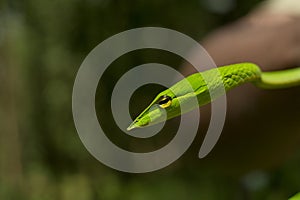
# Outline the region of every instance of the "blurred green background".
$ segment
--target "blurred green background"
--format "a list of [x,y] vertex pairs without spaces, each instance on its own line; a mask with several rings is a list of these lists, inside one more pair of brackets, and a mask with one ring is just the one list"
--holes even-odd
[[[160,171],[144,174],[129,174],[116,171],[105,166],[90,155],[81,142],[74,127],[71,108],[72,89],[77,70],[85,57],[95,46],[112,35],[128,29],[147,26],[165,27],[179,31],[199,40],[211,31],[243,16],[258,4],[260,0],[227,0],[223,2],[206,0],[174,1],[153,0],[149,1],[79,0],[50,1],[42,0],[5,0],[0,2],[0,140],[0,199],[48,200],[57,199],[67,200],[98,199],[130,199],[134,200],[167,199],[286,199],[300,190],[300,170],[299,129],[300,89],[296,88],[280,91],[260,91],[262,96],[237,119],[229,116],[220,140],[209,156],[201,160],[196,157],[204,135],[199,133],[192,146],[178,161]],[[146,140],[130,138],[117,128],[112,118],[109,103],[112,89],[119,77],[133,66],[149,62],[158,62],[178,67],[183,61],[170,53],[152,50],[132,52],[121,57],[113,63],[99,84],[96,100],[98,115],[105,130],[110,130],[109,138],[124,148],[136,151],[147,151],[160,148],[174,137],[172,133],[176,128],[177,119],[167,123],[163,131],[156,136]],[[162,87],[148,85],[137,91],[133,96],[130,111],[135,117]]]

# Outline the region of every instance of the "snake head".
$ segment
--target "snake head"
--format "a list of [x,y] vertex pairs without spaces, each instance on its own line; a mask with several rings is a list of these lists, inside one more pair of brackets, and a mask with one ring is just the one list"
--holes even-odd
[[163,91],[157,95],[149,106],[133,121],[127,129],[128,131],[135,128],[139,128],[156,124],[167,120],[188,112],[200,106],[200,105],[204,105],[210,102],[210,98],[208,90],[206,84],[202,79],[201,75],[199,73],[190,76],[178,82],[170,88]]
[[190,111],[194,109],[199,106],[195,92],[190,92],[180,96],[176,96],[169,88],[158,95],[146,109],[133,121],[127,129],[128,131],[136,128],[140,128],[160,123]]
[[168,89],[167,89],[156,96],[156,97],[148,107],[133,121],[127,129],[128,131],[133,129],[135,128],[139,128],[156,124],[165,121],[169,118],[170,118],[170,114],[178,112],[180,113],[180,106],[177,98],[174,93],[173,93]]

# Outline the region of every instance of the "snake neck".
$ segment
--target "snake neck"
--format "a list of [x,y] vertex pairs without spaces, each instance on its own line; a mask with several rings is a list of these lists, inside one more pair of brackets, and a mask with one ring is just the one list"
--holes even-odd
[[259,67],[256,65],[252,63],[238,63],[240,64],[236,64],[225,66],[218,68],[225,90],[227,91],[234,88],[246,83],[250,82],[254,83],[261,82],[261,77],[262,73]]
[[[194,93],[197,97],[199,106],[207,104],[221,96],[231,89],[232,89],[248,82],[256,82],[260,81],[261,77],[261,73],[260,69],[257,65],[250,63],[240,63],[216,68],[199,73],[194,74],[186,78],[192,86],[194,90]],[[177,88],[176,86],[172,88],[173,90]],[[180,84],[182,88],[183,84]]]
[[[193,74],[186,78],[186,79],[192,87],[196,96],[198,100],[199,106],[207,104],[219,97],[223,95],[228,91],[234,88],[249,82],[254,84],[256,86],[265,89],[274,89],[285,88],[293,86],[300,85],[300,68],[298,68],[287,70],[271,72],[261,72],[260,68],[256,64],[250,63],[238,63],[209,70],[199,73]],[[172,87],[172,91],[176,92],[176,96],[183,96],[188,90],[183,82],[179,82]]]
[[256,86],[263,89],[275,89],[288,88],[294,86],[300,85],[300,68],[296,68],[285,70],[269,72],[261,72],[260,68],[256,65],[252,63],[241,63],[218,68],[221,75],[224,86],[226,91],[243,84],[248,82],[252,82]]

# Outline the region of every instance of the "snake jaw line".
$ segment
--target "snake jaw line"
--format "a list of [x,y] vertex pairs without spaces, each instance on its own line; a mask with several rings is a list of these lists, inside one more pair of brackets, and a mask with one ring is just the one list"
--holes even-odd
[[135,123],[137,122],[133,122],[133,123],[129,125],[129,128],[128,126],[126,130],[129,131],[130,131],[134,129],[138,128],[141,126],[137,126]]

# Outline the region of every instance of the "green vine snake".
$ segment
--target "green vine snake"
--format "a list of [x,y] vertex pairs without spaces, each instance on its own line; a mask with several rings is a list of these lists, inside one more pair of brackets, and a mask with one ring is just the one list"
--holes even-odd
[[[139,128],[156,124],[175,117],[181,115],[199,107],[209,103],[222,95],[226,92],[236,87],[249,82],[260,88],[267,89],[275,89],[286,88],[298,85],[300,85],[300,68],[296,68],[279,71],[267,72],[262,72],[260,68],[256,64],[250,63],[239,63],[237,64],[230,65],[212,69],[202,72],[193,74],[178,82],[174,85],[158,94],[152,102],[130,125],[127,129],[128,131],[135,128]],[[212,98],[210,94],[217,88],[221,86],[224,87],[223,92],[220,92]],[[191,99],[196,97],[197,101],[197,105],[191,103]],[[184,109],[179,108],[183,105]]]

